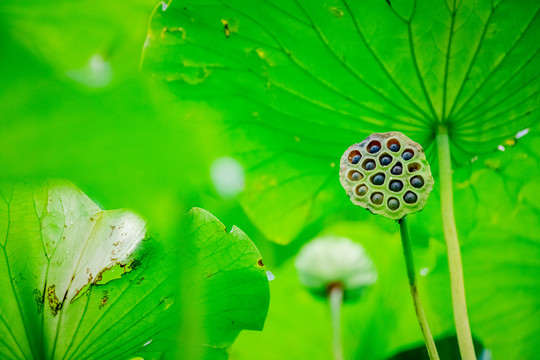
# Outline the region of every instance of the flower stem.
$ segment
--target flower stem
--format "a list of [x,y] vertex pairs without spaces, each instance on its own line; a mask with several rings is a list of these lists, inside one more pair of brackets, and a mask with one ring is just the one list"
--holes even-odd
[[400,227],[401,237],[403,246],[403,250],[406,264],[410,288],[417,317],[422,332],[429,356],[431,360],[439,360],[439,358],[435,344],[431,333],[429,327],[418,293],[415,274],[414,263],[408,227],[406,217],[404,217],[398,221]]
[[449,144],[448,129],[441,124],[438,129],[437,137],[437,141],[439,165],[439,172],[441,195],[441,208],[444,234],[447,246],[448,259],[452,294],[454,317],[458,342],[462,359],[465,360],[475,360],[476,358],[469,322],[466,303],[462,263],[460,249],[454,215],[453,200],[452,173],[452,168]]
[[343,288],[341,284],[332,284],[330,288],[329,295],[329,301],[331,313],[332,326],[333,334],[333,352],[335,360],[343,360],[343,355],[341,335],[341,309],[343,301]]

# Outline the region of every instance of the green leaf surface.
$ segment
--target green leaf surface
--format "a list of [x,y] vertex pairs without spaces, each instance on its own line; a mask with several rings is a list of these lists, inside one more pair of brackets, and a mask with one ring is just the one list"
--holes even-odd
[[[246,213],[269,239],[287,244],[309,225],[322,218],[327,224],[340,215],[359,219],[358,210],[346,203],[335,166],[344,149],[373,132],[398,130],[419,141],[433,160],[433,140],[439,123],[449,127],[453,159],[461,166],[454,174],[456,213],[464,261],[465,279],[473,332],[497,358],[535,358],[538,339],[538,301],[537,262],[539,214],[534,195],[538,165],[538,127],[530,127],[538,121],[538,36],[540,32],[539,3],[530,1],[462,1],[354,2],[345,0],[326,2],[307,1],[251,3],[239,0],[234,2],[214,1],[173,3],[165,10],[154,13],[144,52],[146,69],[164,80],[180,98],[193,98],[220,110],[228,140],[236,144],[234,153],[246,167],[246,189],[241,200]],[[247,335],[264,338],[263,342],[244,344],[246,351],[271,343],[266,350],[284,348],[283,355],[317,347],[323,338],[301,348],[285,345],[282,338],[292,338],[310,318],[301,316],[297,327],[283,325],[296,314],[288,311],[284,301],[271,310],[271,318],[287,319],[264,333]],[[426,288],[426,297],[442,322],[451,328],[450,293],[439,284],[448,280],[445,262],[431,272],[439,280]],[[415,231],[442,241],[438,194],[434,192],[425,210],[411,218]],[[396,335],[376,334],[370,329],[354,338],[366,338],[383,349]],[[385,354],[371,355],[375,358],[388,356],[405,344],[398,341]],[[369,345],[357,346],[360,355],[369,356]],[[519,139],[516,134],[527,127],[533,134]],[[298,330],[284,336],[282,328]],[[388,309],[371,308],[378,315]],[[315,352],[313,358],[327,358]],[[507,151],[498,151],[499,144]]]
[[127,210],[103,211],[73,185],[63,182],[51,182],[41,185],[6,185],[1,187],[0,218],[1,246],[0,277],[5,293],[0,299],[0,354],[7,359],[72,359],[89,358],[112,359],[124,358],[152,343],[153,337],[170,325],[164,316],[170,316],[171,297],[176,281],[168,281],[172,272],[163,255],[163,250],[158,248],[153,240],[147,239],[145,222],[137,215]]
[[181,98],[195,99],[210,105],[220,113],[229,139],[234,139],[236,155],[243,160],[247,172],[246,190],[242,200],[246,212],[268,237],[280,243],[288,243],[309,223],[342,207],[334,202],[343,194],[337,183],[336,162],[347,147],[373,132],[401,131],[420,143],[430,153],[437,124],[449,126],[454,158],[463,164],[475,154],[488,152],[538,119],[539,47],[537,39],[540,32],[539,2],[533,1],[378,1],[333,0],[328,2],[303,0],[263,2],[207,0],[200,2],[175,2],[154,12],[144,51],[145,67],[155,75],[164,79]]
[[[540,214],[536,198],[540,165],[540,129],[536,126],[514,146],[489,156],[484,156],[455,172],[455,195],[460,201],[456,214],[462,249],[467,300],[473,335],[492,353],[493,359],[535,359],[540,338],[540,283],[537,276],[540,271]],[[343,326],[345,351],[349,353],[349,358],[384,359],[415,346],[422,346],[420,333],[408,292],[405,271],[396,224],[387,220],[376,222],[373,216],[369,222],[337,223],[324,232],[349,237],[363,244],[373,258],[379,272],[379,282],[357,303],[344,305]],[[331,356],[330,318],[327,304],[312,297],[298,283],[292,260],[273,270],[277,279],[271,284],[273,296],[265,331],[261,333],[243,333],[233,347],[232,359],[249,359],[255,350],[264,358],[296,359],[303,356],[324,360]],[[440,222],[438,195],[434,194],[425,210],[409,217],[420,293],[432,332],[438,340],[454,332],[448,269]],[[450,355],[441,354],[441,359],[455,359]]]
[[[187,219],[190,229],[184,229],[180,252],[171,241],[159,242],[146,236],[146,224],[139,216],[128,210],[103,211],[71,183],[56,181],[40,185],[5,185],[1,188],[0,227],[1,239],[0,281],[5,285],[5,293],[0,299],[0,357],[6,359],[121,359],[139,355],[147,359],[173,358],[178,353],[198,359],[227,359],[227,350],[242,329],[261,330],[265,321],[269,300],[268,280],[261,256],[249,238],[235,226],[230,233],[212,214],[200,209],[191,210]],[[180,287],[184,295],[177,301]]]
[[[194,254],[186,257],[185,264],[188,270],[185,288],[189,293],[184,301],[194,301],[197,307],[201,336],[202,348],[197,350],[193,359],[228,359],[227,351],[242,330],[262,330],[269,305],[269,287],[265,267],[260,254],[246,234],[234,226],[229,232],[221,222],[205,210],[196,208],[188,214]],[[197,331],[198,327],[192,327],[187,331]],[[188,302],[191,311],[194,306]]]
[[540,271],[540,213],[537,202],[538,181],[540,174],[540,129],[538,125],[530,129],[530,134],[517,140],[515,147],[507,146],[505,151],[488,157],[481,157],[469,167],[455,172],[457,200],[457,220],[464,260],[465,283],[473,330],[493,352],[493,358],[537,358],[536,344],[540,341],[540,283],[537,275]]
[[[455,170],[453,177],[457,224],[462,254],[467,302],[473,335],[479,339],[487,349],[491,350],[494,358],[534,358],[538,355],[536,345],[540,340],[540,283],[536,274],[540,273],[540,213],[535,199],[540,171],[540,129],[538,125],[530,128],[529,134],[507,144],[505,150],[484,156],[479,156],[467,165]],[[439,201],[436,193],[430,200],[430,207],[416,217],[411,218],[414,227],[442,241],[443,237],[438,211]],[[435,284],[427,286],[428,296],[435,308],[443,309],[448,300],[448,296],[442,297],[437,292]],[[452,313],[446,314],[450,320]]]

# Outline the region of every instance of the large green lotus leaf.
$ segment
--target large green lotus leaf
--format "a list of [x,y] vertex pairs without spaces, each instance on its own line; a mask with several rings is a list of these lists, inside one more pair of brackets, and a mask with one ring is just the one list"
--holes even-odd
[[[183,232],[186,252],[179,252],[170,241],[158,243],[146,236],[146,224],[138,215],[126,210],[103,211],[74,186],[64,182],[51,182],[41,185],[6,185],[1,187],[0,230],[2,234],[0,275],[6,291],[0,299],[0,355],[7,359],[74,359],[85,358],[116,359],[139,355],[150,359],[209,348],[222,356],[241,330],[262,328],[268,306],[268,283],[264,267],[259,261],[260,255],[246,235],[236,228],[230,233],[225,233],[223,225],[209,213],[199,209],[192,211],[188,219],[193,231]],[[180,303],[174,301],[180,287],[192,295],[180,297]],[[199,334],[190,328],[176,324],[200,325],[202,329]],[[181,254],[179,262],[174,254]]]
[[444,123],[449,127],[454,158],[460,162],[470,159],[472,155],[489,151],[538,119],[538,84],[540,20],[537,1],[375,1],[245,1],[206,0],[201,2],[175,1],[154,11],[144,51],[144,66],[156,76],[165,79],[181,99],[194,99],[209,104],[221,113],[225,136],[236,144],[236,154],[245,165],[247,175],[246,190],[242,201],[248,215],[272,240],[286,244],[308,224],[337,210],[335,199],[343,195],[338,183],[336,164],[344,150],[370,133],[380,131],[401,131],[420,143],[431,153],[437,124]]

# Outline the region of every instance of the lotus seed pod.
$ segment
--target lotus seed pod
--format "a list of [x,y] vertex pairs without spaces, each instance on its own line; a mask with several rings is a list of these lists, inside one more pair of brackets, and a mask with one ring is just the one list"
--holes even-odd
[[[421,146],[400,132],[373,133],[360,143],[350,146],[341,158],[340,180],[352,202],[367,209],[373,213],[397,220],[409,214],[422,210],[426,203],[434,183],[429,164],[426,159],[425,154]],[[353,180],[347,175],[352,171],[360,173],[354,177],[360,180]],[[355,162],[351,161],[351,154],[358,156],[363,160]]]
[[295,261],[295,265],[298,272],[300,283],[309,289],[314,295],[325,297],[330,287],[335,284],[339,284],[343,287],[345,299],[354,299],[360,296],[367,286],[374,284],[377,279],[377,272],[372,260],[361,245],[343,237],[329,236],[324,236],[315,239],[306,244],[300,251]]

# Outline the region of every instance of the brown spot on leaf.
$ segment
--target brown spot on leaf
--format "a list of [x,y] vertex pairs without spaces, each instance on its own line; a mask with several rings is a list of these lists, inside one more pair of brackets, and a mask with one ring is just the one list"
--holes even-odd
[[37,288],[33,290],[34,300],[36,304],[37,308],[38,314],[41,314],[43,310],[44,304],[44,298],[42,292],[38,289]]
[[51,313],[54,317],[55,316],[57,315],[62,306],[62,304],[59,300],[55,292],[55,285],[52,285],[48,287],[47,292],[47,296],[49,308],[51,309]]
[[227,20],[223,19],[221,19],[221,21],[224,27],[224,32],[226,37],[229,38],[230,34],[229,23]]
[[105,291],[104,290],[103,295],[100,301],[99,309],[102,309],[107,303],[109,299],[108,292],[109,291]]
[[258,260],[258,265],[262,267],[263,266],[264,266],[263,260],[261,259]]
[[135,270],[142,264],[140,260],[136,259],[134,260],[133,260],[131,264],[128,266],[133,270]]

